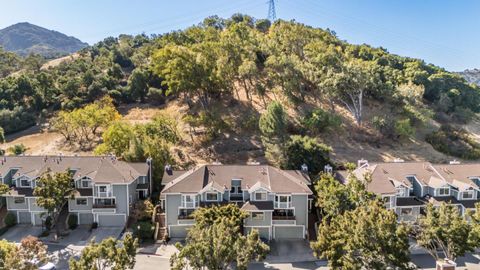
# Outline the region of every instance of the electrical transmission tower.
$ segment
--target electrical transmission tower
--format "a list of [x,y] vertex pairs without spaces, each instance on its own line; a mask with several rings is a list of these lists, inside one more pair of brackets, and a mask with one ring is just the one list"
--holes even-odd
[[276,19],[275,1],[276,0],[269,0],[269,4],[268,19],[272,22],[274,22]]

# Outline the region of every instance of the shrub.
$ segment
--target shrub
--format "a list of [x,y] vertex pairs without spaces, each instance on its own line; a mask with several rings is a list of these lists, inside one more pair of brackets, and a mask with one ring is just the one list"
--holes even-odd
[[395,131],[396,135],[400,138],[407,138],[413,136],[415,132],[415,130],[410,123],[410,119],[405,119],[401,120],[397,120],[395,123]]
[[139,221],[148,221],[152,219],[153,212],[155,207],[150,200],[146,199],[148,200],[138,201],[136,204],[135,214],[135,218]]
[[78,225],[78,219],[77,215],[73,214],[70,214],[68,217],[67,224],[68,222],[68,228],[72,230],[76,229]]
[[307,165],[310,173],[314,175],[318,174],[319,172],[323,170],[325,165],[330,163],[329,153],[331,152],[331,148],[324,144],[320,143],[314,138],[306,136],[293,135],[287,143],[285,151],[286,155],[286,159],[284,167],[288,169],[299,169],[303,164]]
[[453,156],[466,159],[476,159],[480,158],[480,144],[470,137],[469,133],[465,129],[453,127],[449,125],[442,125],[438,131],[433,132],[426,137],[426,141],[432,145],[434,149],[440,152]]
[[7,149],[10,154],[16,155],[20,155],[26,152],[27,151],[27,147],[25,145],[21,144],[17,144],[12,146]]
[[147,97],[147,101],[151,103],[156,105],[160,105],[165,103],[165,97],[163,94],[163,90],[161,89],[151,87],[151,88],[148,89]]
[[302,120],[302,124],[305,129],[315,134],[320,133],[326,131],[330,129],[334,129],[339,127],[341,123],[339,116],[329,113],[319,108],[312,111],[305,116]]
[[15,225],[16,223],[16,218],[15,214],[11,213],[13,212],[8,212],[4,219],[4,222],[7,227],[11,227]]
[[154,224],[152,222],[148,221],[142,221],[135,224],[134,225],[134,232],[137,237],[144,240],[147,239],[153,239],[155,228]]

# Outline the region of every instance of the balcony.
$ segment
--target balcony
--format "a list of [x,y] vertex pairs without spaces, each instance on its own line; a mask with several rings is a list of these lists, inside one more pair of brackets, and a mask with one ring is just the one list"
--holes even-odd
[[199,207],[199,202],[195,201],[182,201],[180,207],[185,208],[195,208]]
[[192,220],[194,219],[192,215],[195,210],[196,209],[180,209],[178,217],[179,220]]
[[95,199],[94,201],[93,208],[116,208],[116,206],[115,199]]
[[96,190],[94,190],[94,197],[105,198],[112,197],[113,195],[114,194],[110,191],[104,192],[100,192]]
[[272,214],[272,220],[295,220],[294,210],[274,210]]
[[288,209],[292,208],[292,202],[283,202],[275,201],[274,204],[274,208],[277,209]]

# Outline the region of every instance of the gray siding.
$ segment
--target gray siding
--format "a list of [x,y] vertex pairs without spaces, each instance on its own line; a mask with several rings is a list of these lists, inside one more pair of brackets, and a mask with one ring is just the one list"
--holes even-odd
[[20,209],[24,210],[28,210],[28,203],[26,197],[25,199],[25,203],[21,204],[18,204],[14,203],[15,197],[6,197],[6,200],[8,209],[16,210],[20,210]]
[[36,198],[32,197],[28,198],[27,200],[29,203],[30,211],[47,211],[44,208],[40,207],[36,204]]
[[[137,181],[139,180],[137,180],[128,185],[128,195],[129,195],[131,199],[132,197],[131,201],[129,213],[131,213],[133,208],[133,206],[137,200],[137,196],[136,191]],[[127,200],[130,200],[128,197]]]
[[295,206],[295,213],[296,225],[303,225],[307,226],[308,224],[307,218],[308,208],[308,201],[307,203],[308,196],[306,195],[292,195],[292,204],[294,208]]
[[69,199],[68,201],[69,209],[72,211],[87,210],[91,210],[93,205],[93,197],[85,197],[87,200],[87,205],[77,205],[76,203],[76,199]]
[[166,221],[166,225],[177,225],[178,219],[178,210],[181,204],[181,196],[180,194],[176,195],[171,195],[167,194],[166,197],[166,216],[167,220]]
[[419,181],[412,181],[413,187],[413,192],[415,196],[419,197],[423,197],[425,194],[422,193],[422,186],[417,182]]
[[127,190],[127,186],[125,185],[112,185],[113,195],[115,197],[116,205],[116,213],[127,213],[128,203]]
[[[264,219],[262,220],[252,220],[251,216],[247,217],[244,222],[244,225],[247,226],[271,226],[272,218],[272,212],[263,212],[264,214]],[[263,211],[259,211],[257,212],[261,212]],[[249,214],[251,213],[250,211]]]
[[126,223],[125,216],[123,215],[116,215],[100,214],[102,215],[98,215],[98,224],[99,226],[108,227],[121,227],[125,226],[125,221]]
[[299,226],[275,226],[274,229],[275,234],[274,235],[275,239],[295,239],[304,238],[304,234],[303,236],[304,231],[303,227]]
[[81,225],[90,225],[92,224],[94,220],[93,215],[92,213],[78,213],[78,223]]
[[254,229],[258,231],[260,238],[264,239],[269,240],[270,228],[264,228],[258,227],[254,228],[250,227],[246,227],[244,231],[247,235],[249,233]]
[[171,226],[169,232],[169,237],[174,238],[184,238],[187,236],[188,230],[191,226]]
[[31,218],[31,213],[29,212],[18,212],[18,218],[17,222],[20,224],[30,224],[32,223]]

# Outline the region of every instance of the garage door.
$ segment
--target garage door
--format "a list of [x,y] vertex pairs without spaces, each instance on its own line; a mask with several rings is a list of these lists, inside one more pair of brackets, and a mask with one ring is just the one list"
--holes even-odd
[[301,226],[275,226],[274,229],[275,233],[274,235],[275,239],[297,239],[304,238],[303,231],[303,227]]
[[98,215],[98,224],[99,226],[110,227],[121,227],[125,226],[125,216],[123,215]]
[[79,213],[78,220],[79,224],[82,225],[91,225],[93,222],[93,214],[91,213]]
[[172,238],[186,238],[188,231],[186,230],[192,226],[170,226],[169,232],[169,236]]
[[42,226],[43,222],[44,219],[45,221],[46,215],[45,213],[34,213],[34,221],[33,225],[38,226]]
[[259,233],[260,238],[266,240],[270,240],[270,233],[269,228],[259,227],[246,227],[245,230],[246,233],[249,233],[252,229],[256,229]]
[[18,212],[18,223],[21,224],[31,224],[31,213],[29,212]]

